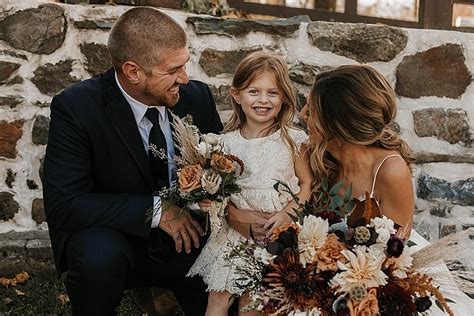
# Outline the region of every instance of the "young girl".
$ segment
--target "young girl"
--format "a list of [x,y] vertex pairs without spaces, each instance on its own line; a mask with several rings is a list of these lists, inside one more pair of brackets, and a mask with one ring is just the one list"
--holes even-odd
[[[289,194],[276,191],[273,187],[277,180],[285,182],[299,198],[302,203],[309,198],[311,192],[312,174],[304,144],[307,139],[305,132],[292,128],[292,121],[295,110],[296,97],[290,83],[286,63],[280,58],[261,52],[255,52],[244,58],[238,66],[232,84],[231,93],[234,112],[225,129],[225,134],[221,137],[231,153],[244,161],[245,169],[237,183],[242,189],[241,193],[232,196],[231,201],[238,209],[250,209],[272,214],[264,225],[269,237],[275,228],[283,224],[293,222],[287,212],[293,212],[295,205]],[[188,276],[198,275],[202,276],[210,291],[206,315],[211,316],[227,315],[234,296],[243,296],[243,291],[236,286],[236,279],[239,277],[231,263],[224,259],[225,254],[229,252],[228,243],[236,243],[245,238],[224,222],[221,230],[217,236],[209,239],[201,254],[189,272]],[[239,310],[250,301],[244,296],[239,299]],[[243,313],[239,311],[239,315],[259,315],[258,312]]]

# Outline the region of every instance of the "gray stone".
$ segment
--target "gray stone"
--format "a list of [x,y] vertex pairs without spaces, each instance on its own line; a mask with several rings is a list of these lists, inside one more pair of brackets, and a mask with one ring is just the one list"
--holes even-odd
[[49,63],[39,67],[34,71],[34,76],[31,80],[43,94],[54,95],[60,92],[66,88],[79,81],[78,79],[72,77],[70,73],[72,70],[72,60],[64,60],[66,61],[61,61],[53,65]]
[[429,214],[439,217],[446,218],[451,213],[452,207],[446,205],[439,204],[437,205],[432,207],[429,212],[431,213]]
[[474,227],[474,224],[463,224],[462,226],[462,230],[466,230],[472,228],[470,227]]
[[37,198],[33,200],[31,210],[32,219],[37,223],[40,224],[44,222],[46,222],[46,218],[44,208],[43,199]]
[[424,152],[420,151],[415,153],[414,155],[417,164],[437,162],[442,162],[463,163],[469,163],[474,164],[474,155],[462,154],[444,154]]
[[7,221],[13,218],[20,208],[19,204],[14,200],[14,195],[8,192],[0,192],[0,220],[3,221]]
[[7,83],[4,84],[11,86],[9,85],[21,84],[25,81],[24,80],[21,76],[18,75],[12,78],[5,82]]
[[16,95],[9,95],[7,96],[0,96],[0,107],[5,106],[7,106],[13,109],[14,108],[18,105],[22,103],[24,100],[24,98],[20,96]]
[[398,66],[396,72],[396,93],[400,96],[414,98],[418,98],[424,96],[433,96],[453,98],[459,98],[471,83],[472,77],[468,69],[465,64],[465,59],[462,46],[455,44],[446,44],[409,56],[405,56],[402,61]]
[[36,276],[44,274],[54,275],[54,269],[53,258],[48,231],[12,232],[0,234],[0,251],[2,254],[2,260],[0,260],[0,271],[5,275],[12,275],[21,271],[25,271]]
[[30,190],[34,190],[38,189],[38,185],[37,184],[34,180],[30,179],[28,179],[26,180],[27,186]]
[[435,137],[453,144],[461,142],[469,146],[472,142],[469,128],[468,117],[466,111],[462,109],[429,108],[421,110],[413,111],[414,127],[416,134],[420,137]]
[[323,51],[330,51],[336,54],[350,58],[362,63],[378,61],[390,61],[402,51],[406,46],[408,38],[406,32],[400,29],[388,26],[345,23],[340,23],[317,21],[309,23],[308,28],[308,34],[313,44]]
[[5,184],[10,188],[12,188],[12,185],[15,180],[16,173],[15,172],[14,173],[12,169],[8,168],[7,171],[7,176],[5,180]]
[[210,89],[216,103],[218,110],[219,111],[232,110],[230,91],[230,85],[220,85],[219,87],[213,86],[209,86]]
[[36,101],[34,104],[34,105],[39,107],[41,108],[45,107],[49,107],[50,103],[48,102],[44,102]]
[[40,159],[40,164],[39,171],[38,169],[40,179],[43,180],[43,173],[44,161],[44,157]]
[[417,193],[418,198],[429,200],[444,199],[456,204],[474,206],[474,178],[470,178],[450,183],[444,180],[432,177],[422,172],[418,178]]
[[28,9],[20,11],[8,16],[0,22],[0,38],[6,41],[15,48],[24,50],[38,54],[50,54],[59,48],[63,44],[67,28],[67,23],[63,8],[54,4],[44,4],[36,8]]
[[18,58],[25,60],[29,60],[28,59],[25,54],[20,54],[20,53],[8,50],[0,50],[0,54],[3,55]]
[[427,240],[430,241],[432,240],[432,234],[433,230],[438,228],[438,225],[433,226],[431,223],[422,219],[420,220],[416,220],[415,218],[413,226],[414,224],[413,229]]
[[109,19],[104,19],[92,20],[86,19],[88,20],[74,21],[73,23],[76,28],[83,29],[99,29],[110,30],[115,22],[115,20]]
[[439,229],[440,234],[439,237],[442,238],[446,236],[451,235],[455,233],[456,233],[456,225],[454,224],[443,224],[445,225],[440,224],[440,231]]
[[332,69],[332,67],[328,67],[324,66],[322,67],[314,65],[309,65],[302,63],[290,67],[289,72],[290,79],[295,82],[300,83],[306,85],[313,85],[316,74],[320,72]]
[[5,83],[10,77],[20,66],[20,64],[16,63],[8,62],[4,61],[0,61],[0,84]]
[[41,116],[43,115],[38,115],[35,120],[32,131],[32,141],[34,144],[41,145],[46,145],[48,140],[48,136],[49,124],[50,121],[49,117]]
[[244,49],[236,51],[220,51],[215,49],[207,48],[201,53],[199,61],[200,65],[206,73],[208,75],[212,77],[217,75],[226,73],[229,74],[233,74],[239,62],[245,57],[249,54],[256,51],[262,50],[262,48],[258,48]]
[[102,73],[112,66],[108,49],[106,45],[94,43],[81,43],[80,48],[81,52],[85,55],[86,59],[86,63],[85,67],[87,71],[93,75],[97,75]]
[[310,22],[309,16],[296,16],[291,18],[285,19],[257,20],[231,19],[225,19],[195,16],[186,18],[186,23],[193,25],[196,34],[200,35],[209,34],[214,34],[232,37],[240,37],[252,32],[262,32],[273,36],[284,37],[291,35],[299,29],[301,23]]

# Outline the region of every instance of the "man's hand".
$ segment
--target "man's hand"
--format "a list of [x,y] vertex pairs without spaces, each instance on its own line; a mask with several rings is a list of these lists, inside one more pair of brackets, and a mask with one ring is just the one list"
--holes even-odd
[[189,213],[174,205],[171,205],[163,210],[160,222],[158,227],[170,235],[174,240],[176,250],[179,254],[182,250],[184,244],[185,253],[190,253],[192,245],[191,241],[197,249],[199,246],[199,237],[204,235],[204,231],[198,222],[189,215]]
[[227,207],[228,214],[227,219],[229,226],[238,232],[243,236],[250,239],[250,227],[252,228],[252,232],[255,239],[260,240],[265,238],[266,234],[264,227],[264,225],[267,221],[273,214],[268,214],[251,210],[243,209],[239,209],[235,207],[232,203],[229,203]]

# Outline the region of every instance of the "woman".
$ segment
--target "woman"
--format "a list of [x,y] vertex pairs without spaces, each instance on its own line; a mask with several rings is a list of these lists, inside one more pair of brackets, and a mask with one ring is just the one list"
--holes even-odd
[[400,226],[399,235],[408,238],[411,230],[414,206],[414,192],[411,177],[410,164],[413,160],[410,155],[410,149],[393,128],[396,111],[395,93],[384,77],[372,68],[360,65],[355,66],[343,66],[331,71],[319,74],[311,91],[306,109],[309,113],[308,127],[312,146],[311,163],[316,175],[316,184],[321,177],[326,177],[331,184],[343,180],[345,189],[351,182],[354,198],[365,199],[365,192],[369,192],[371,198],[376,200],[384,214]]
[[[394,121],[396,114],[396,100],[395,93],[386,79],[373,68],[363,65],[348,65],[318,74],[308,97],[308,103],[302,111],[302,116],[307,122],[312,149],[311,164],[316,176],[316,184],[323,176],[328,179],[330,185],[340,181],[344,183],[342,191],[352,183],[353,197],[363,201],[367,195],[379,206],[380,213],[390,218],[399,226],[398,235],[407,240],[412,233],[412,238],[419,246],[429,244],[421,236],[412,230],[414,206],[414,194],[410,166],[412,160],[409,148],[394,129]],[[440,283],[446,297],[457,303],[450,305],[457,315],[467,315],[473,310],[472,301],[457,288],[445,264],[440,262],[424,272],[432,275]],[[433,315],[445,315],[438,309],[434,307]]]

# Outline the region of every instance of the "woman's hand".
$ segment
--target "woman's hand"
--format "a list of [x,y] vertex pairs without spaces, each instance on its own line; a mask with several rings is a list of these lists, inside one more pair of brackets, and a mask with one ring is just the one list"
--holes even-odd
[[294,222],[288,213],[295,213],[288,211],[286,207],[285,209],[282,210],[273,214],[271,218],[267,220],[263,227],[265,229],[266,233],[266,237],[270,237],[273,233],[276,228],[285,224],[288,224]]

